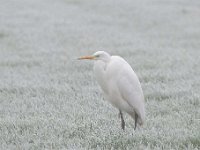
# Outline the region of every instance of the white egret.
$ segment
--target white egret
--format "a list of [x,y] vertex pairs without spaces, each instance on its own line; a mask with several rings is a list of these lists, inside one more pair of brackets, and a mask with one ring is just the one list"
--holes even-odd
[[99,51],[90,56],[84,56],[79,58],[79,60],[86,59],[95,60],[94,65],[94,73],[98,83],[102,89],[105,97],[110,103],[118,109],[119,109],[119,115],[121,119],[121,126],[124,131],[125,127],[125,122],[123,118],[123,112],[125,112],[129,114],[135,121],[135,125],[134,129],[136,129],[137,124],[141,125],[144,123],[145,117],[144,97],[140,82],[137,76],[131,67],[122,57],[118,56],[112,56],[106,52],[103,51]]

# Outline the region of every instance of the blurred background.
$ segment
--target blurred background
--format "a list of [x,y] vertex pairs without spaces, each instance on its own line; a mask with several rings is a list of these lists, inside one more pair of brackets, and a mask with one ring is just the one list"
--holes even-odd
[[[200,0],[194,0],[106,0],[102,1],[92,0],[17,0],[0,0],[0,7],[0,135],[0,141],[1,149],[60,149],[64,148],[69,149],[130,149],[134,148],[141,149],[200,149],[200,108],[200,66]],[[144,128],[138,131],[133,131],[134,120],[126,116],[128,126],[125,132],[121,132],[117,115],[117,110],[104,101],[99,88],[93,76],[92,67],[93,63],[88,61],[82,62],[75,60],[79,56],[91,54],[100,50],[108,51],[111,55],[120,55],[128,61],[139,76],[145,96],[147,113],[147,120]]]

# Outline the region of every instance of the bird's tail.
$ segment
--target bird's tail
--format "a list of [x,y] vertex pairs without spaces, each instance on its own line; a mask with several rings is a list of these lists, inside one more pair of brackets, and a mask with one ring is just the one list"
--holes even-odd
[[145,108],[143,107],[142,106],[140,110],[137,110],[136,108],[135,113],[137,113],[138,117],[138,121],[137,119],[139,125],[142,126],[144,124],[145,120]]
[[145,111],[144,110],[140,112],[139,115],[138,122],[141,127],[144,123],[145,121]]

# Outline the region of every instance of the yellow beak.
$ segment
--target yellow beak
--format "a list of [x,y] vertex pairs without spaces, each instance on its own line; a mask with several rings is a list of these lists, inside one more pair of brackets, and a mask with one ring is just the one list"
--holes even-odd
[[94,56],[81,56],[83,57],[79,57],[78,60],[86,59],[90,59],[91,60],[97,58]]

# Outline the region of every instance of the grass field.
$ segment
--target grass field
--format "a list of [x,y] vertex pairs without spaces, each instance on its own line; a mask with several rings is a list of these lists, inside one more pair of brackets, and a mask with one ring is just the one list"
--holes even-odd
[[[102,1],[92,0],[17,0],[1,0],[0,5],[0,150],[17,149],[21,150],[34,149],[139,149],[189,149],[200,149],[200,28],[200,0],[194,0],[117,0],[106,0]],[[91,54],[99,50],[103,50],[113,54],[122,56],[129,62],[139,76],[145,96],[147,117],[144,127],[134,131],[134,122],[129,116],[125,116],[126,130],[122,131],[120,127],[120,120],[117,115],[119,111],[105,101],[100,89],[93,76],[92,67],[93,63],[89,61],[76,61],[77,56]]]

